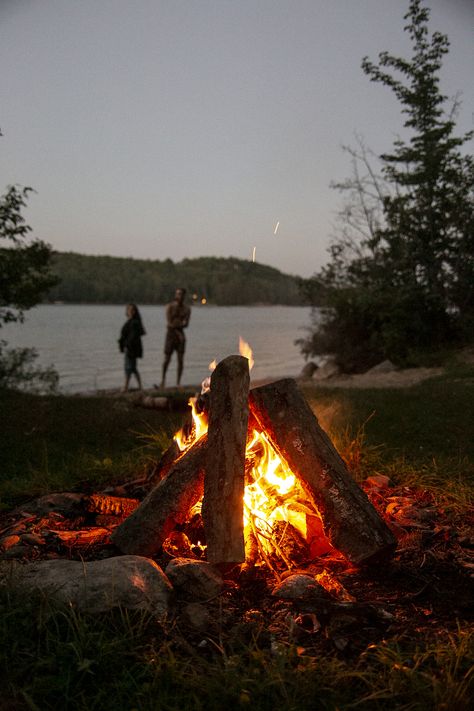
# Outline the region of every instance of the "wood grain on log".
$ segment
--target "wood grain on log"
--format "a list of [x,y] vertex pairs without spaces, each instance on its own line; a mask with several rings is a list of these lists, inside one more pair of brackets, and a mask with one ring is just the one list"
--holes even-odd
[[111,540],[123,553],[150,556],[158,552],[164,541],[176,525],[186,521],[189,511],[203,496],[205,456],[207,445],[207,436],[203,436],[177,459],[167,474],[148,495],[132,514],[121,523],[111,535]]
[[251,390],[249,397],[251,411],[278,453],[288,464],[291,469],[299,478],[303,488],[316,505],[321,516],[325,534],[333,546],[352,562],[359,565],[392,555],[397,543],[393,534],[350,474],[327,434],[322,430],[314,414],[292,379],[285,379]]
[[208,432],[208,454],[205,473],[203,506],[202,512],[207,545],[207,560],[212,563],[239,563],[245,560],[244,524],[243,519],[243,503],[245,480],[245,451],[247,438],[249,375],[248,359],[241,356],[230,356],[219,363],[211,375],[211,382]]

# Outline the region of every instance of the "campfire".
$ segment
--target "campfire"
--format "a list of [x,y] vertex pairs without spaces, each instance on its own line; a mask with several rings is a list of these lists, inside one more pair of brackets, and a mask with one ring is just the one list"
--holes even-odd
[[208,561],[223,568],[239,565],[254,566],[266,565],[278,575],[283,570],[291,570],[325,553],[340,556],[356,566],[391,557],[397,545],[393,534],[349,473],[344,463],[292,379],[285,379],[250,390],[251,351],[241,342],[242,355],[230,356],[215,366],[211,375],[203,384],[203,392],[191,401],[192,421],[177,434],[161,468],[160,479],[140,505],[115,528],[110,539],[124,554],[155,556],[177,530],[183,532],[191,522],[200,521],[199,536],[194,542],[194,549]]

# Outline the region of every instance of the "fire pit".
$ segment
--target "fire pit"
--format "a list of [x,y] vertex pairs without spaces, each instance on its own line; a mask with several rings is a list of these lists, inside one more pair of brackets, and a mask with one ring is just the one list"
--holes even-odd
[[124,553],[153,557],[162,547],[171,533],[202,513],[203,535],[199,545],[204,547],[207,561],[224,567],[239,564],[268,566],[275,571],[293,569],[324,552],[331,552],[358,566],[389,558],[397,547],[393,534],[349,473],[344,463],[292,379],[286,379],[249,390],[249,360],[243,356],[230,356],[219,363],[211,375],[209,393],[192,402],[193,424],[178,434],[167,456],[162,478],[143,501],[112,533],[111,540]]

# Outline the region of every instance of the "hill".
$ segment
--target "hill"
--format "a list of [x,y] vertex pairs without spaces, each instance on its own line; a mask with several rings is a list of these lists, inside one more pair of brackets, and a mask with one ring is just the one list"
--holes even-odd
[[106,256],[91,256],[68,252],[64,253],[56,252],[53,256],[53,271],[61,281],[49,293],[48,300],[70,303],[120,303],[135,302],[141,304],[160,304],[168,302],[173,295],[176,287],[183,286],[196,302],[205,299],[209,303],[220,305],[248,305],[260,303],[270,304],[297,305],[304,303],[298,287],[301,281],[299,277],[287,275],[272,267],[235,258],[202,257],[174,263],[171,259],[161,260],[143,260]]

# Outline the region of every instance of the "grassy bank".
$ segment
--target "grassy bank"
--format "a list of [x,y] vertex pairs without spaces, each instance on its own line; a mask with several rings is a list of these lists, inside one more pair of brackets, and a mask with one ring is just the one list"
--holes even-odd
[[[419,628],[402,628],[350,653],[333,648],[321,656],[310,655],[296,643],[274,644],[271,630],[262,622],[231,633],[224,626],[217,638],[190,637],[174,619],[161,624],[150,616],[118,610],[95,618],[58,607],[43,597],[19,597],[6,587],[0,590],[0,681],[2,689],[0,709],[106,710],[111,709],[169,710],[278,709],[285,711],[349,709],[431,711],[462,711],[472,706],[474,690],[474,628],[465,618],[457,624],[454,613],[448,624],[438,626],[427,608],[427,623]],[[376,472],[388,474],[395,484],[427,488],[452,521],[453,533],[472,507],[474,464],[474,368],[464,367],[406,390],[323,390],[311,385],[303,389],[323,425],[331,434],[357,479]],[[2,397],[0,496],[5,509],[24,499],[51,491],[93,488],[134,478],[148,469],[159,456],[183,416],[138,408],[122,400],[62,397],[42,398],[3,392]],[[407,620],[415,602],[407,604]]]

